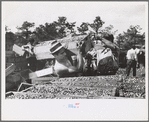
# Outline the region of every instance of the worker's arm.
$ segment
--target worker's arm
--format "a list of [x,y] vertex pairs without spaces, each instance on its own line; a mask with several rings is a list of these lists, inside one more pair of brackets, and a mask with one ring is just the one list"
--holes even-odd
[[114,49],[118,48],[115,44],[108,40],[104,38],[103,38],[100,36],[96,34],[95,37],[95,39],[99,40],[105,44],[106,46],[112,50],[116,50]]
[[138,63],[138,57],[136,52],[135,55],[135,59]]
[[72,58],[77,58],[72,60],[74,61],[73,64],[74,62],[73,66],[70,66],[69,68],[69,72],[72,72],[70,73],[74,72],[78,72],[82,71],[84,62],[83,59],[82,54],[79,50],[77,54],[77,55]]
[[82,52],[81,53],[78,49],[77,60],[77,67],[79,71],[82,71],[84,63],[83,59]]
[[126,59],[130,59],[129,49],[127,52]]

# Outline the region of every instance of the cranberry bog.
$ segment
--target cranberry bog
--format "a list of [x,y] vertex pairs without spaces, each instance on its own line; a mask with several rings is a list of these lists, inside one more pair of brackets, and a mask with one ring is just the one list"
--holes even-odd
[[131,76],[126,79],[124,79],[125,70],[124,69],[120,69],[117,73],[116,75],[106,76],[101,76],[73,77],[62,78],[50,77],[44,77],[33,79],[30,84],[28,83],[21,83],[17,91],[10,91],[6,93],[6,99],[145,99],[145,78],[144,76],[132,77]]

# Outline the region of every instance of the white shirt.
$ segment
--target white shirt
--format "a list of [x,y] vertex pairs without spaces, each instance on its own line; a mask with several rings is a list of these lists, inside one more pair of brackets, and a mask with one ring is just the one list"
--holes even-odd
[[140,49],[136,48],[135,50],[137,55],[139,53]]
[[128,51],[126,56],[128,60],[129,59],[136,60],[137,59],[137,55],[136,50],[132,49],[128,50]]

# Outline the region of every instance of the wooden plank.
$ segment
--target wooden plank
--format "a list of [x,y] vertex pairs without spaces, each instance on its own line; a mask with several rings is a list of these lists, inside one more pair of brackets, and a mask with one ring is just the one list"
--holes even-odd
[[35,78],[32,80],[39,81],[48,81],[56,79],[59,79],[56,77],[38,77],[40,78]]
[[40,84],[49,83],[56,79],[58,79],[58,78],[51,76],[53,77],[45,77],[33,78],[31,82],[33,83],[31,84]]
[[16,66],[12,63],[9,67],[8,65],[8,69],[7,67],[5,71],[6,72],[6,76],[7,76],[13,72],[15,71]]
[[51,67],[49,68],[48,68],[40,70],[30,73],[29,74],[29,79],[31,79],[43,76],[52,74],[53,73],[53,69]]
[[55,57],[49,52],[44,52],[46,53],[41,53],[35,54],[37,60],[52,59]]
[[5,96],[6,98],[12,95],[14,95],[14,92],[13,94],[14,91],[9,91],[7,92],[6,92]]
[[27,89],[28,89],[28,88],[33,86],[33,84],[29,84],[29,83],[22,82],[18,88],[17,92],[21,91],[21,92]]

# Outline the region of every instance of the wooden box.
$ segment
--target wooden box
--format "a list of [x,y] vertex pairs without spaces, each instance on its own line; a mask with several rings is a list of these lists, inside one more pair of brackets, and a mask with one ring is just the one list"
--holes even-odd
[[13,51],[17,53],[19,56],[23,56],[25,52],[25,51],[22,50],[22,48],[15,44],[13,46]]

